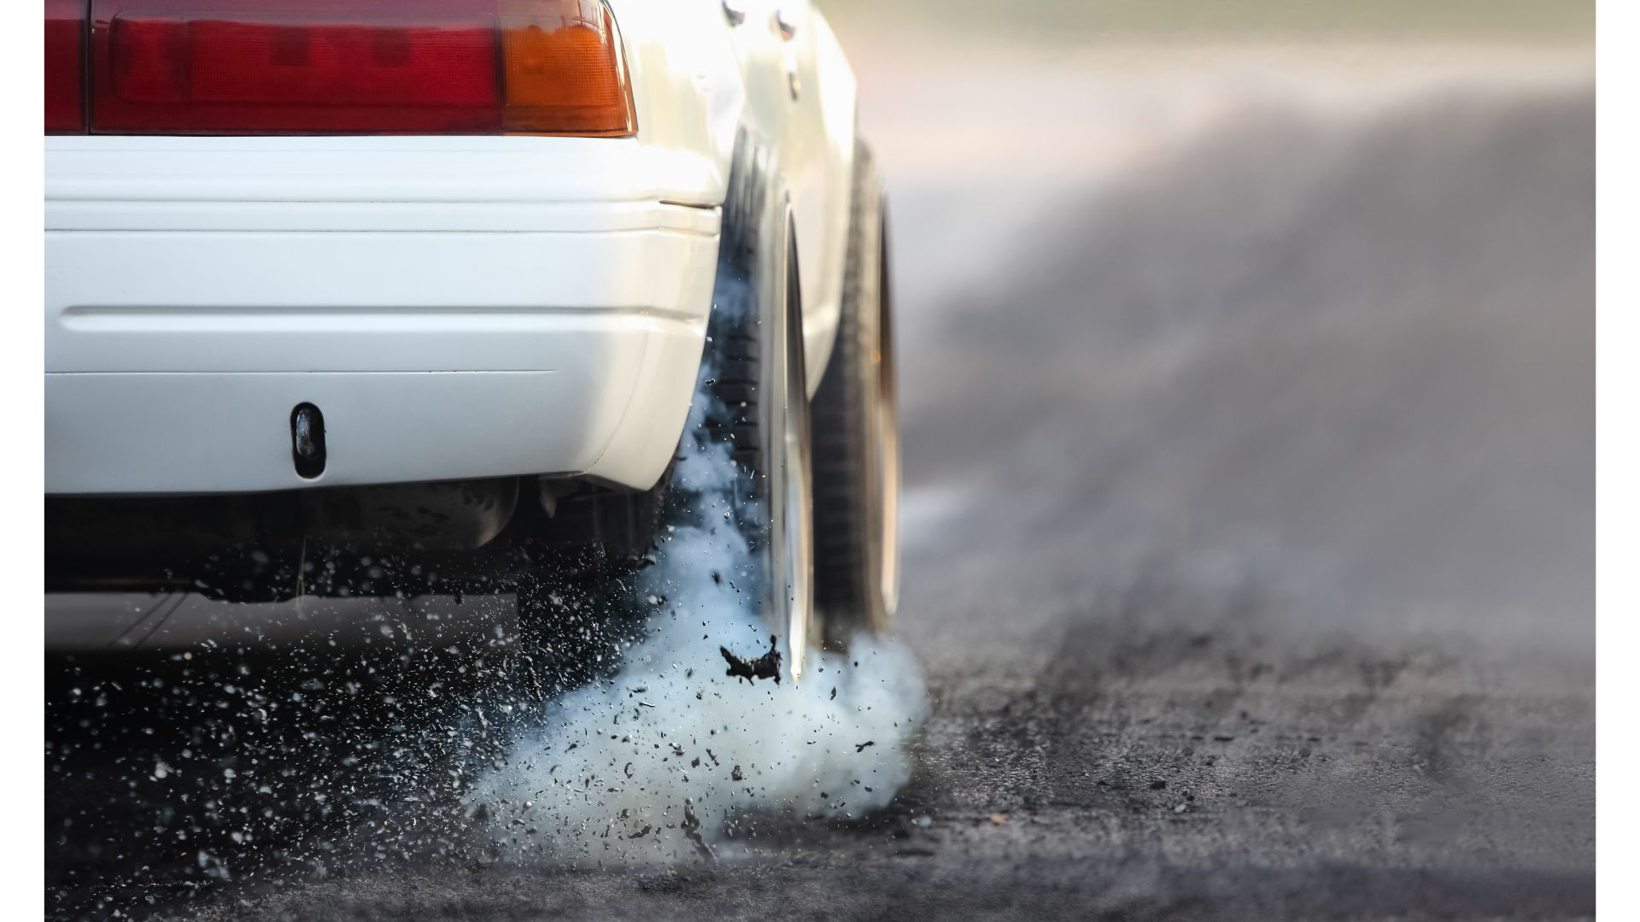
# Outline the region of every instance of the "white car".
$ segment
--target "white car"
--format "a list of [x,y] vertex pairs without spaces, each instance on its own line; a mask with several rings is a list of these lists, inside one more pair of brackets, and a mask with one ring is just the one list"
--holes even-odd
[[[832,32],[808,0],[46,0],[45,292],[47,591],[197,593],[230,600],[280,600],[296,594],[519,593],[521,620],[552,630],[543,572],[607,578],[643,561],[699,376],[733,416],[713,424],[714,438],[731,439],[765,519],[770,614],[799,652],[826,612],[828,638],[884,623],[895,604],[897,445],[881,187],[856,130],[856,82]],[[393,554],[392,573],[370,564]]]

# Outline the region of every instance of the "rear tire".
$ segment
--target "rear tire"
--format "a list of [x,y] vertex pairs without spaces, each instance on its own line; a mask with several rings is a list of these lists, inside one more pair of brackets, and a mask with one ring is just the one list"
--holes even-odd
[[837,337],[829,365],[813,401],[817,604],[824,614],[826,646],[842,650],[856,631],[885,632],[898,602],[899,574],[897,521],[900,474],[894,348],[886,220],[879,178],[868,149],[861,143],[856,146],[856,170],[844,289]]
[[[749,587],[736,576],[737,589],[749,588],[771,633],[783,639],[787,674],[801,675],[806,648],[821,632],[813,599],[814,563],[810,406],[805,387],[801,303],[794,224],[788,200],[768,163],[767,153],[743,133],[738,139],[723,216],[713,304],[697,388],[701,426],[684,434],[684,452],[712,452],[724,445],[737,470],[723,510],[714,497],[709,509],[695,509],[693,485],[684,481],[673,482],[667,517],[709,528],[723,524],[717,517],[722,510],[746,539],[752,555]],[[629,576],[600,577],[598,566],[572,565],[563,554],[549,554],[541,562],[543,579],[519,586],[518,616],[531,675],[548,691],[560,691],[593,679],[618,663],[620,647],[636,639],[642,618],[624,617],[635,605]],[[610,557],[610,546],[592,550],[593,565]]]
[[757,593],[770,632],[784,639],[789,674],[801,675],[806,647],[819,631],[813,599],[814,562],[810,408],[805,387],[801,302],[795,233],[788,200],[772,176],[763,151],[744,134],[739,140],[724,217],[714,301],[701,373],[709,404],[705,409],[706,439],[727,445],[739,471],[730,512],[753,549]]

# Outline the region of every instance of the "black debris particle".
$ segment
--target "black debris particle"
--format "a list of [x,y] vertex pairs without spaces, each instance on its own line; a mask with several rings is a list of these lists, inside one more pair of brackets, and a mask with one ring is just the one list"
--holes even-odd
[[874,740],[869,740],[860,744],[856,744],[856,749],[857,753],[863,752],[867,748],[875,745]]
[[829,700],[835,700],[837,693],[836,687],[833,687],[830,692]]
[[684,819],[680,824],[680,828],[686,838],[690,840],[704,860],[710,862],[715,860],[714,854],[704,840],[700,832],[702,825],[695,812],[692,800],[686,798],[684,808]]
[[782,658],[777,648],[778,638],[772,634],[770,650],[755,660],[748,661],[734,654],[725,647],[720,647],[720,653],[729,665],[725,674],[731,678],[744,679],[753,685],[758,678],[772,679],[778,686],[780,682],[780,675]]
[[738,764],[733,767],[731,775],[732,780],[738,782],[743,780],[743,775],[741,767]]
[[653,827],[650,825],[645,825],[641,831],[630,836],[629,839],[637,839],[645,837],[652,831]]

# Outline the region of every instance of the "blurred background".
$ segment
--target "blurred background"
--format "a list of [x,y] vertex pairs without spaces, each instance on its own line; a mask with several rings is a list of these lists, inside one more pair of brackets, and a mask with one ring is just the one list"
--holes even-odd
[[903,359],[908,554],[955,553],[941,537],[961,529],[964,567],[984,567],[994,548],[1014,549],[994,579],[908,583],[907,600],[933,606],[941,587],[990,590],[1002,606],[1024,585],[1033,593],[1086,589],[1093,569],[1165,565],[1211,578],[1250,578],[1307,598],[1305,619],[1356,630],[1448,630],[1593,654],[1593,4],[1550,0],[1340,3],[1246,0],[984,3],[823,1],[861,84],[862,126],[890,179]]
[[[1085,901],[1043,895],[1040,910],[1182,913],[1205,898],[1209,916],[1593,913],[1594,868],[1594,4],[1583,2],[1191,0],[1014,3],[821,0],[860,78],[863,129],[888,175],[896,260],[905,468],[903,634],[927,667],[936,701],[914,797],[949,817],[940,844],[971,848],[971,873],[1060,886],[1072,865],[1086,872]],[[984,817],[1010,817],[1005,850]],[[1038,868],[996,872],[998,859]]]

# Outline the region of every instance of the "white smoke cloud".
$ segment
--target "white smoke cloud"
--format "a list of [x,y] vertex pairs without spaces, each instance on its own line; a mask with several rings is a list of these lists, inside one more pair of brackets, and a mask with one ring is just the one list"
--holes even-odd
[[[801,683],[747,682],[727,676],[719,646],[752,660],[769,649],[770,637],[757,612],[753,558],[728,504],[738,472],[723,444],[691,439],[695,447],[677,466],[673,488],[686,491],[690,515],[665,531],[655,565],[640,573],[634,601],[652,610],[646,638],[627,653],[617,675],[544,703],[539,719],[522,731],[507,761],[479,778],[466,797],[470,807],[488,817],[488,832],[507,858],[584,864],[694,860],[705,856],[727,833],[755,834],[756,817],[772,811],[853,819],[887,804],[911,774],[906,742],[928,708],[922,677],[908,649],[890,638],[857,635],[846,655],[810,650]],[[702,431],[704,399],[697,398],[691,431]]]

